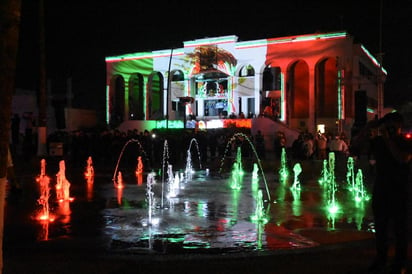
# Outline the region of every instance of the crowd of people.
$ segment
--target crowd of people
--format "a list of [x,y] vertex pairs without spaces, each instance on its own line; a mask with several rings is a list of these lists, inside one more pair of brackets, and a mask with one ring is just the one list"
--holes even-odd
[[[139,154],[145,160],[148,167],[158,166],[162,162],[165,139],[168,142],[167,147],[169,156],[173,162],[182,163],[186,160],[187,152],[182,147],[188,148],[193,138],[197,143],[191,147],[197,150],[192,153],[200,155],[199,164],[205,164],[233,153],[237,146],[242,146],[242,156],[247,157],[253,156],[253,148],[261,160],[273,154],[272,158],[280,159],[282,149],[285,148],[289,158],[296,161],[309,160],[326,160],[330,151],[336,152],[338,158],[348,156],[350,152],[350,144],[344,134],[337,134],[301,132],[288,148],[285,134],[281,131],[275,132],[273,144],[267,144],[268,140],[272,140],[268,136],[264,136],[260,130],[254,135],[247,129],[227,128],[225,129],[216,129],[204,131],[191,129],[185,130],[144,130],[140,132],[136,129],[124,132],[116,129],[86,130],[77,130],[72,132],[62,131],[57,131],[49,135],[47,139],[47,148],[50,156],[51,143],[61,143],[63,147],[62,154],[75,165],[82,164],[90,155],[95,160],[96,164],[109,165],[115,164],[123,150],[123,158],[132,164]],[[34,136],[19,138],[26,140],[19,146],[19,141],[13,141],[12,148],[12,154],[20,154],[22,159],[29,159],[36,154],[37,140],[33,133],[26,132],[26,135],[30,134]],[[127,149],[123,147],[127,144]]]
[[[329,152],[334,152],[337,158],[345,158],[350,155],[350,144],[348,138],[342,133],[338,134],[324,133],[318,132],[315,134],[305,131],[307,132],[301,132],[298,137],[294,140],[290,149],[293,158],[297,160],[324,160],[328,158]],[[285,141],[281,139],[285,139],[284,134],[280,132],[276,135],[278,140],[275,140],[275,147],[279,145],[284,146]]]

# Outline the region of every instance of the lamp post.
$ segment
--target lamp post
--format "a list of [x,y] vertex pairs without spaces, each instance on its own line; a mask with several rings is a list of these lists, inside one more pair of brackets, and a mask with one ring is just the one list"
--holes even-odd
[[378,60],[379,64],[378,73],[377,78],[378,76],[377,86],[378,90],[377,91],[378,99],[377,97],[378,108],[377,113],[378,111],[378,118],[381,118],[383,114],[384,100],[383,79],[383,75],[382,73],[383,65],[382,40],[382,21],[383,15],[382,17],[383,9],[383,0],[381,0],[380,3],[379,25],[379,47]]
[[166,96],[166,129],[168,129],[169,115],[169,97],[170,93],[171,73],[171,65],[173,53],[173,49],[172,47],[169,60],[168,71],[167,83]]

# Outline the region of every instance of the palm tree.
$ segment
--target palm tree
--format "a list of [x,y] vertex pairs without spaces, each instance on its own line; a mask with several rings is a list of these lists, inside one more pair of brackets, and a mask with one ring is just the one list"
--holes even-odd
[[5,197],[7,178],[7,155],[9,147],[9,139],[11,119],[11,111],[12,95],[15,88],[14,84],[15,80],[16,63],[17,55],[20,22],[21,0],[0,0],[0,94],[1,98],[0,103],[0,273],[3,273],[3,239],[4,217]]

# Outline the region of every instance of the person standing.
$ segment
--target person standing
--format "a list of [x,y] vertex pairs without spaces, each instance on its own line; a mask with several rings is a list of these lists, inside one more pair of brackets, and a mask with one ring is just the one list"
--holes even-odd
[[374,218],[375,232],[376,255],[375,259],[369,268],[369,273],[382,273],[385,271],[388,258],[388,252],[390,241],[390,232],[394,237],[394,246],[395,254],[390,269],[390,273],[406,273],[406,268],[408,245],[408,183],[410,172],[410,167],[412,156],[412,142],[402,135],[403,117],[397,112],[393,112],[385,115],[379,122],[379,134],[375,137],[371,139],[371,153],[376,161],[376,178],[373,186],[372,199],[372,209]]

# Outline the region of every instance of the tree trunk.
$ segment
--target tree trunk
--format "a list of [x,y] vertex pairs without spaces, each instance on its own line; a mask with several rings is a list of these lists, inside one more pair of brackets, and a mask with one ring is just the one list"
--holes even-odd
[[9,141],[11,118],[12,95],[15,88],[15,82],[16,60],[17,56],[21,5],[21,0],[0,0],[0,273],[3,273],[3,242],[4,220],[4,213],[7,176],[7,155],[9,147]]

